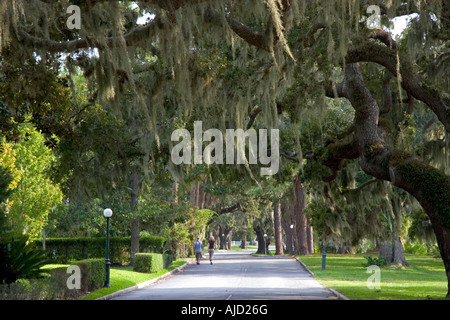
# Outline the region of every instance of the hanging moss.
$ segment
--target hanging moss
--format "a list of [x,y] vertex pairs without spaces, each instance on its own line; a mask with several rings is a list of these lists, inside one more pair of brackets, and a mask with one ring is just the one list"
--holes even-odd
[[442,224],[448,228],[450,228],[450,178],[437,169],[429,166],[417,160],[412,160],[403,164],[398,167],[399,171],[404,179],[412,184],[412,186],[418,190],[422,190],[423,197],[429,202],[433,210],[437,212],[438,218]]

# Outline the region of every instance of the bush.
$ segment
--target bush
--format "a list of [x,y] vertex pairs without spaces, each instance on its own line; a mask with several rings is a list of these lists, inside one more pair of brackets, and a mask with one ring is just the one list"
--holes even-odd
[[0,256],[1,260],[0,271],[0,283],[12,283],[21,278],[38,278],[42,276],[42,271],[39,269],[44,265],[49,263],[48,259],[41,250],[35,248],[34,244],[28,241],[28,237],[22,237],[18,239],[3,237],[6,239],[0,239]]
[[72,264],[79,266],[81,271],[82,277],[81,290],[86,291],[92,291],[99,288],[104,286],[106,277],[106,269],[105,260],[101,259],[87,259],[89,260],[77,261]]
[[163,269],[164,267],[164,261],[163,256],[162,254],[152,253],[136,253],[134,261],[134,265],[133,270],[137,272],[141,272],[150,273],[157,272]]
[[66,272],[69,265],[54,265],[42,267],[42,271],[46,273],[46,277],[39,279],[19,279],[15,282],[8,285],[0,285],[0,300],[45,300],[68,299],[73,299],[83,295],[87,292],[103,287],[106,278],[105,265],[105,261],[101,259],[90,259],[88,260],[72,262],[72,265],[76,265],[80,267],[81,277],[81,289],[69,289],[67,285],[67,281],[72,274]]
[[[106,238],[47,238],[45,242],[46,249],[45,253],[54,263],[67,263],[72,260],[77,260],[97,258],[101,258],[105,257],[105,250]],[[129,260],[131,241],[130,237],[110,237],[110,257],[111,263],[121,263]],[[165,240],[164,238],[155,236],[140,237],[140,252],[149,252],[162,253]],[[35,239],[34,242],[37,245],[41,245],[43,239]]]
[[172,263],[174,260],[174,259],[173,255],[169,254],[163,254],[163,266],[164,268],[168,268]]
[[387,264],[385,258],[381,257],[377,257],[365,256],[367,263],[363,264],[364,267],[368,267],[372,265],[375,265],[381,268],[386,266]]

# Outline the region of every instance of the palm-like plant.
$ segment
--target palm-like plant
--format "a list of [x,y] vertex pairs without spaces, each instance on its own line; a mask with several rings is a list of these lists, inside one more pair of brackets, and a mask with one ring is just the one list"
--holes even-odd
[[[41,267],[49,262],[43,252],[35,248],[32,242],[26,236],[14,237],[12,233],[7,231],[6,221],[6,217],[0,205],[0,283],[11,283],[20,278],[36,278],[42,275]],[[8,188],[11,178],[8,172],[0,166],[0,204],[9,196],[11,192]]]
[[33,243],[29,242],[27,237],[22,237],[18,239],[10,239],[10,241],[2,241],[0,248],[3,262],[0,271],[0,281],[4,283],[11,283],[20,278],[37,278],[41,277],[43,273],[41,269],[42,266],[49,263],[49,261],[42,251],[36,249]]

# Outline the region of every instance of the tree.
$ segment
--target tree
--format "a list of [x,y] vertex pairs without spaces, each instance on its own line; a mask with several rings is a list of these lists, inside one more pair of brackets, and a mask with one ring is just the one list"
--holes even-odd
[[53,183],[49,178],[48,169],[55,159],[51,151],[45,144],[45,139],[41,133],[37,131],[27,118],[24,123],[18,125],[18,142],[13,145],[3,142],[3,151],[0,157],[5,164],[14,160],[14,166],[8,165],[11,170],[11,174],[14,178],[11,188],[14,192],[8,200],[6,204],[7,210],[6,209],[8,223],[11,231],[18,235],[26,235],[30,237],[35,237],[39,235],[47,221],[48,216],[50,211],[56,207],[62,200],[62,194],[58,184]]
[[[303,114],[319,115],[328,113],[325,97],[348,100],[354,110],[353,124],[344,132],[336,133],[334,139],[317,146],[316,150],[293,150],[300,166],[304,157],[325,166],[323,180],[331,184],[344,165],[358,160],[363,171],[377,179],[387,181],[413,195],[421,205],[431,221],[445,266],[450,289],[450,176],[412,150],[402,149],[400,145],[390,140],[386,118],[392,118],[397,108],[390,101],[398,98],[389,93],[391,79],[395,79],[401,109],[405,108],[404,97],[416,108],[428,108],[434,115],[439,127],[448,135],[450,128],[448,85],[448,79],[438,83],[447,73],[424,71],[429,70],[448,70],[449,4],[441,0],[403,2],[399,0],[377,2],[384,22],[400,14],[418,13],[417,24],[411,26],[421,37],[414,47],[429,49],[436,48],[433,55],[418,51],[414,55],[382,29],[374,29],[368,23],[367,5],[365,1],[351,0],[344,4],[340,2],[272,0],[258,2],[242,1],[189,1],[177,0],[163,1],[153,0],[137,1],[138,11],[147,10],[154,15],[145,25],[136,24],[129,6],[114,2],[102,2],[91,0],[84,2],[83,29],[66,31],[63,24],[66,5],[56,0],[45,0],[46,10],[38,10],[35,1],[14,0],[5,4],[1,21],[1,50],[9,46],[39,53],[45,59],[55,52],[69,53],[68,65],[83,64],[86,76],[98,86],[98,99],[109,102],[112,110],[117,110],[117,99],[128,85],[134,97],[133,108],[143,113],[141,133],[150,130],[155,134],[145,142],[150,155],[156,152],[150,147],[155,140],[158,146],[170,144],[170,136],[159,135],[158,117],[172,108],[184,125],[200,118],[212,127],[224,129],[229,127],[244,128],[248,120],[255,120],[267,127],[278,127],[279,114],[289,110],[293,125],[301,125]],[[378,89],[374,92],[367,84],[367,71],[374,65],[382,67]],[[215,47],[221,63],[203,63]]]

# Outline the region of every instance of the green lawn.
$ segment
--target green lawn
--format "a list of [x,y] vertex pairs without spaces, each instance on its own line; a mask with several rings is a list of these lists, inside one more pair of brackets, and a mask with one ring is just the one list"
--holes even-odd
[[380,290],[367,288],[367,280],[373,273],[367,273],[367,268],[362,265],[367,262],[363,255],[341,255],[327,254],[326,261],[326,270],[322,270],[322,255],[300,256],[297,257],[314,273],[314,277],[324,286],[328,288],[333,288],[347,297],[352,300],[399,300],[422,299],[444,299],[447,292],[447,280],[442,259],[429,256],[406,255],[407,262],[412,266],[404,269],[390,270],[389,267],[381,268]]
[[148,273],[134,272],[132,267],[115,267],[111,268],[110,277],[110,288],[102,288],[95,291],[79,299],[80,300],[93,300],[112,293],[125,288],[131,287],[138,284],[158,277],[186,263],[187,262],[182,260],[178,260],[173,262],[171,266],[156,273]]

